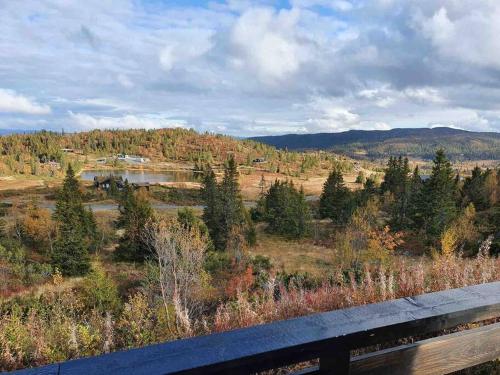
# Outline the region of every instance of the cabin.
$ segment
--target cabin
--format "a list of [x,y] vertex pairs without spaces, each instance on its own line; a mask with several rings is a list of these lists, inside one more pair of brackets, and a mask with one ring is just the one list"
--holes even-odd
[[121,154],[119,154],[116,156],[117,160],[126,162],[131,163],[147,163],[151,161],[149,160],[151,159],[136,155]]
[[[94,176],[94,187],[97,189],[101,189],[107,191],[110,189],[112,181],[114,181],[118,190],[122,190],[125,186],[125,182],[122,176],[116,176],[111,175],[107,176]],[[148,182],[142,182],[138,183],[131,183],[130,186],[135,189],[143,189],[149,191],[151,184]]]
[[289,369],[290,374],[388,374],[395,375],[418,374],[445,374],[461,370],[500,358],[500,281],[369,304],[332,311],[225,332],[184,339],[96,356],[68,361],[39,368],[20,370],[16,374],[63,375],[92,374],[147,374],[151,375],[182,374],[186,375],[205,374],[252,374],[282,368],[279,373],[285,373],[283,368],[302,363],[300,371]]
[[111,186],[112,180],[115,183],[118,190],[122,190],[124,187],[124,181],[122,177],[120,176],[116,177],[118,176],[108,175],[110,176],[95,176],[94,179],[94,186],[96,189],[109,190]]
[[265,163],[266,161],[266,159],[264,158],[256,158],[251,162],[256,163]]

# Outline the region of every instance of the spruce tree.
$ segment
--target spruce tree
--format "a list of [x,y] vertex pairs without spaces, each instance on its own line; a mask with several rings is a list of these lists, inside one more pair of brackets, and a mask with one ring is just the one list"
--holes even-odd
[[408,210],[408,205],[410,190],[410,171],[408,159],[400,156],[396,163],[396,170],[393,189],[392,191],[395,199],[392,211],[391,227],[395,229],[403,229],[409,227]]
[[205,169],[201,193],[203,199],[205,204],[202,217],[206,225],[215,248],[221,250],[225,249],[225,242],[221,233],[222,209],[220,195],[216,179],[215,174],[209,165]]
[[226,250],[230,241],[230,237],[237,232],[244,233],[250,245],[255,243],[255,230],[250,215],[246,215],[246,210],[244,206],[239,187],[237,165],[232,155],[227,162],[225,168],[223,181],[218,185],[216,180],[215,175],[210,167],[206,168],[201,191],[205,204],[203,215],[203,219],[209,231],[215,249],[222,251]]
[[410,182],[409,190],[408,211],[408,217],[411,222],[411,227],[414,229],[421,229],[423,225],[424,220],[423,213],[425,209],[424,207],[423,190],[423,182],[421,178],[419,173],[419,169],[418,164],[414,170]]
[[369,177],[367,177],[363,185],[363,189],[359,190],[354,194],[355,196],[356,205],[357,207],[361,206],[365,206],[370,199],[370,198],[379,193],[379,189],[377,187],[373,178]]
[[233,229],[237,227],[243,227],[245,223],[245,210],[239,187],[237,166],[233,156],[231,156],[228,161],[224,173],[224,177],[220,189],[220,196],[222,212],[222,215],[220,223],[221,239],[222,239],[221,248],[226,248],[228,239]]
[[119,245],[116,250],[115,257],[120,260],[134,261],[143,262],[150,254],[149,249],[144,237],[144,230],[147,223],[154,218],[154,212],[147,198],[139,192],[134,192],[133,188],[125,181],[122,197],[121,201],[119,205],[120,215],[118,219],[118,225],[124,229],[125,231],[119,242]]
[[270,187],[264,198],[264,219],[268,224],[267,230],[271,233],[283,235],[292,238],[301,238],[309,232],[311,219],[311,214],[305,198],[303,190],[297,191],[292,182],[276,180]]
[[450,162],[445,155],[444,150],[439,149],[436,153],[433,163],[432,173],[429,179],[425,184],[423,190],[425,202],[425,208],[423,214],[425,230],[432,240],[438,238],[446,226],[456,217],[457,209],[455,200],[456,192],[456,186],[454,173]]
[[353,207],[353,202],[352,195],[348,188],[344,184],[342,173],[338,169],[334,169],[330,174],[325,183],[320,198],[320,204],[319,211],[322,218],[330,218],[334,223],[339,224],[346,223],[351,214]]
[[90,260],[88,252],[88,242],[86,238],[95,227],[91,223],[95,224],[92,213],[84,208],[78,181],[71,166],[69,164],[63,186],[59,193],[54,214],[54,218],[58,224],[58,231],[51,258],[53,266],[58,268],[62,274],[70,276],[84,275],[90,270]]
[[462,204],[465,208],[469,203],[473,203],[475,208],[481,210],[485,209],[489,207],[489,199],[485,183],[487,178],[488,174],[493,172],[489,170],[483,173],[477,165],[473,170],[471,176],[466,178],[462,190]]

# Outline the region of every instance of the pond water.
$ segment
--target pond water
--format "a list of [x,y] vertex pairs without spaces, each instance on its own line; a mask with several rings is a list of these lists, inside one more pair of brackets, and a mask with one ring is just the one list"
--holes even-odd
[[84,181],[93,181],[95,176],[106,176],[113,175],[117,177],[121,176],[124,180],[127,179],[129,183],[143,183],[150,182],[148,183],[171,182],[196,182],[200,180],[201,174],[190,171],[159,171],[137,170],[133,169],[127,170],[122,170],[105,169],[101,170],[90,170],[82,171],[79,178]]

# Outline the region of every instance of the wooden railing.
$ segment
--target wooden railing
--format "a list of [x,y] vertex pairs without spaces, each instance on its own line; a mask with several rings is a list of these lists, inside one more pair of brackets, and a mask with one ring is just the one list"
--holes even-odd
[[[500,316],[500,281],[357,307],[317,314],[304,317],[221,333],[181,340],[89,358],[79,359],[34,369],[23,370],[19,373],[52,375],[127,374],[248,374],[318,359],[319,366],[305,369],[298,373],[307,374],[444,374],[500,358],[500,323],[495,323]],[[479,327],[357,356],[351,357],[351,351],[377,344],[385,344],[401,338],[437,333],[463,324],[482,321],[490,323]]]

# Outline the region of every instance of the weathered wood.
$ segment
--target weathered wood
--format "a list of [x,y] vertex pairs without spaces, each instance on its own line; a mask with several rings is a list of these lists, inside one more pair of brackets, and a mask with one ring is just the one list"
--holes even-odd
[[[351,358],[349,369],[349,375],[384,375],[388,374],[395,375],[422,375],[445,374],[457,371],[500,358],[500,322],[468,330],[420,341],[414,343],[378,351]],[[296,375],[304,375],[321,374],[320,365],[308,368],[294,373]]]
[[500,358],[500,322],[478,328],[459,332],[389,349],[376,352],[354,358],[350,367],[352,375],[375,374],[386,374],[403,375],[410,374],[421,375],[444,374],[460,370]]
[[175,374],[250,373],[305,361],[316,358],[329,348],[338,347],[339,343],[347,350],[408,336],[440,331],[460,324],[494,318],[500,316],[500,281],[474,286],[427,294],[411,298],[407,298],[329,312],[237,330],[154,345],[143,348],[117,352],[87,359],[82,359],[60,363],[60,375],[97,374]]
[[317,373],[323,375],[348,375],[350,367],[350,350],[335,350],[333,351],[327,351],[320,355],[320,361],[319,368]]

